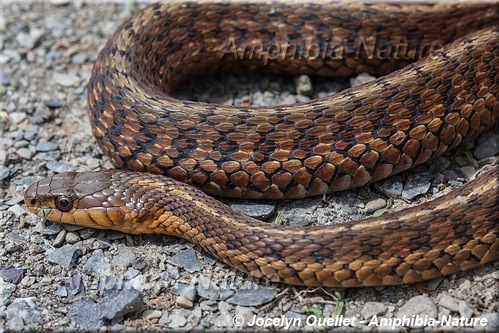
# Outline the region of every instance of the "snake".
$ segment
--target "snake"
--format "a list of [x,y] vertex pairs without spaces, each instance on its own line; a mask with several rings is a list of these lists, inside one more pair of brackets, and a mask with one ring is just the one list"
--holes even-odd
[[[472,269],[499,259],[498,165],[491,166],[482,175],[451,192],[419,206],[363,220],[323,226],[286,226],[262,222],[236,211],[213,197],[283,200],[323,195],[363,186],[420,165],[472,139],[495,124],[499,116],[499,3],[403,3],[219,1],[183,2],[173,1],[151,5],[137,12],[117,29],[97,57],[88,86],[88,111],[92,131],[102,150],[118,169],[60,173],[32,184],[25,192],[25,203],[30,211],[49,220],[99,229],[111,229],[133,234],[164,234],[180,237],[194,243],[224,263],[250,275],[292,285],[340,287],[384,286],[415,283]],[[298,104],[256,107],[225,105],[175,99],[174,88],[181,82],[198,80],[202,74],[223,72],[256,71],[286,75],[308,74],[312,76],[347,77],[366,72],[378,77],[373,81],[325,97]]]

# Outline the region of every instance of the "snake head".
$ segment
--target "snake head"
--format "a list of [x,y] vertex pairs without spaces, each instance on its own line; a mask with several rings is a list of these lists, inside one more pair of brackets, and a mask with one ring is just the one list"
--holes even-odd
[[108,228],[117,224],[123,224],[126,219],[127,208],[124,201],[120,198],[122,193],[112,190],[112,182],[114,171],[103,171],[101,172],[66,172],[43,179],[29,186],[25,193],[25,203],[28,209],[33,213],[48,220],[76,225],[82,225],[95,228]]
[[110,229],[134,234],[147,233],[155,233],[174,234],[165,229],[176,221],[168,210],[168,203],[175,207],[174,201],[181,200],[174,195],[170,195],[164,188],[164,177],[138,172],[127,172],[116,170],[105,170],[107,171],[73,172],[62,173],[41,180],[29,186],[25,193],[25,204],[32,213],[52,221],[100,229]]

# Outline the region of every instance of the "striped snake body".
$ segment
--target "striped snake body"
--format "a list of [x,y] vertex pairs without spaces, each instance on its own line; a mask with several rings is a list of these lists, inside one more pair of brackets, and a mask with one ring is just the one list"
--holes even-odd
[[[499,26],[499,4],[407,4],[309,3],[173,2],[148,6],[123,24],[102,50],[93,69],[88,98],[92,130],[102,149],[117,167],[132,170],[60,174],[31,185],[25,193],[25,202],[31,211],[50,220],[133,233],[164,233],[189,239],[229,265],[250,274],[295,285],[351,287],[413,283],[470,269],[499,258],[497,196],[499,167],[493,167],[477,180],[422,206],[364,221],[324,227],[286,227],[262,223],[237,212],[190,185],[216,196],[261,199],[303,198],[362,186],[425,162],[490,128],[499,116]],[[303,73],[326,76],[349,76],[363,71],[384,76],[372,82],[306,104],[251,108],[181,101],[170,96],[173,86],[206,70],[258,70],[289,74]],[[372,54],[367,47],[371,40],[380,53]],[[408,66],[414,57],[432,54]],[[309,46],[315,44],[318,56],[311,55]],[[282,51],[278,54],[268,51],[272,45]],[[417,48],[400,48],[401,41]]]

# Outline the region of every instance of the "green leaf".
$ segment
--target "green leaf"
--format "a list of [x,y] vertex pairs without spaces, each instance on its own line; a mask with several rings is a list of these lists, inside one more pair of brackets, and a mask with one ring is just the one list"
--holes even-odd
[[278,211],[275,219],[273,223],[274,224],[278,225],[281,224],[281,220],[284,213],[284,211]]
[[473,164],[474,159],[473,158],[472,152],[470,150],[466,150],[465,152],[464,150],[464,153],[467,159],[470,163],[471,164]]
[[321,310],[315,307],[309,305],[305,305],[305,312],[308,314],[313,315],[317,318],[320,319],[324,319],[324,317]]
[[336,307],[334,313],[336,316],[336,317],[340,316],[343,311],[345,304],[345,302],[343,296],[340,292],[336,291],[335,290],[336,302]]
[[386,204],[384,208],[381,208],[375,211],[372,215],[368,216],[368,218],[371,218],[380,216],[385,213],[389,212],[389,211],[393,204],[393,200],[391,199],[389,199]]

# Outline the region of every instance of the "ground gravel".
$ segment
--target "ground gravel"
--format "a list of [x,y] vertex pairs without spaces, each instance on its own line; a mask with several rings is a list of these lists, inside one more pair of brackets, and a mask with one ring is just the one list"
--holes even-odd
[[[311,314],[332,318],[337,314],[358,318],[351,331],[369,331],[375,329],[367,323],[374,317],[395,318],[420,314],[435,319],[450,315],[475,318],[487,318],[491,332],[498,326],[498,289],[499,271],[497,262],[469,272],[435,280],[416,286],[386,287],[345,290],[298,288],[253,279],[218,262],[191,243],[167,236],[135,236],[51,223],[29,214],[23,204],[23,192],[29,184],[45,176],[65,171],[111,169],[112,165],[102,153],[92,136],[86,113],[86,85],[97,53],[121,21],[142,5],[133,2],[89,4],[83,1],[57,1],[48,2],[0,2],[0,332],[28,330],[89,330],[116,331],[180,329],[235,330],[239,319],[246,323],[256,315],[260,318],[284,318],[304,321]],[[366,188],[323,197],[283,203],[262,202],[254,214],[272,221],[279,215],[282,223],[294,225],[323,225],[361,218],[390,204],[390,211],[421,203],[443,194],[473,178],[482,166],[495,163],[499,137],[497,128],[415,171],[410,171]],[[206,76],[177,88],[176,95],[187,99],[239,105],[267,105],[302,102],[324,96],[349,85],[348,81],[324,81],[304,76],[289,78],[251,74]],[[390,331],[421,330],[425,325],[411,324],[412,328],[391,327],[385,323],[379,325]],[[247,212],[252,215],[251,204],[246,202],[230,202]],[[290,329],[325,330],[318,326]],[[462,331],[458,325],[449,330]],[[265,330],[278,330],[277,325]],[[427,326],[424,331],[437,330]],[[355,80],[366,81],[364,76]]]

